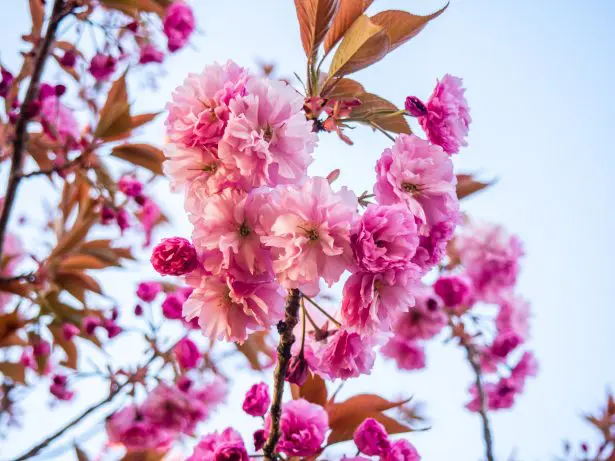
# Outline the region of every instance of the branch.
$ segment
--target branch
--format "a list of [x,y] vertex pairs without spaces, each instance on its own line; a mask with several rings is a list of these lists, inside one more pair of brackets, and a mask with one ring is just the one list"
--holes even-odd
[[20,107],[19,115],[16,122],[13,143],[13,152],[8,184],[5,195],[4,204],[0,217],[0,260],[2,255],[5,233],[11,211],[14,203],[22,172],[24,152],[27,141],[27,126],[31,117],[29,109],[37,97],[41,77],[60,23],[72,10],[72,5],[69,9],[65,8],[65,0],[55,0],[51,16],[49,20],[45,36],[36,55],[33,72],[23,101]]
[[19,175],[19,179],[27,179],[32,177],[41,176],[50,176],[55,173],[61,173],[71,169],[72,167],[77,166],[85,167],[85,158],[83,154],[64,164],[52,167],[53,168],[37,170],[27,173],[22,173]]
[[10,284],[14,282],[18,282],[23,281],[30,283],[34,283],[36,280],[36,274],[32,272],[28,273],[12,276],[8,277],[0,277],[0,285]]
[[292,289],[289,294],[285,312],[285,320],[278,323],[278,331],[280,334],[280,341],[277,350],[277,364],[274,373],[274,382],[273,399],[270,411],[271,421],[271,425],[268,438],[263,448],[264,456],[266,460],[276,460],[275,449],[280,437],[280,421],[282,409],[281,406],[284,389],[285,377],[291,355],[291,347],[295,340],[293,331],[298,322],[299,303],[301,294],[298,289]]
[[475,384],[477,389],[479,401],[479,413],[482,419],[483,433],[483,437],[485,445],[485,453],[487,461],[494,461],[493,450],[493,442],[486,402],[486,397],[482,383],[482,377],[481,368],[476,355],[476,351],[473,345],[462,340],[462,346],[466,349],[468,361],[473,369],[475,376]]

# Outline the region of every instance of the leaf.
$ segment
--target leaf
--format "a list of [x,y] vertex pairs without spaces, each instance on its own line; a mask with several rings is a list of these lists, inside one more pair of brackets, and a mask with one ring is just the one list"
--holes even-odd
[[411,130],[403,114],[399,114],[399,109],[391,102],[372,93],[363,93],[357,96],[361,103],[358,107],[353,108],[351,115],[352,119],[357,119],[362,122],[368,124],[374,123],[382,129],[396,133],[400,133],[411,134]]
[[[269,336],[267,331],[258,331],[248,336],[248,339],[241,344],[235,343],[237,348],[247,359],[252,369],[259,371],[264,369],[272,365],[275,359],[275,351],[273,347],[269,345],[267,341]],[[262,363],[261,358],[264,355],[269,358],[268,362]]]
[[54,338],[54,342],[58,345],[63,349],[65,353],[67,358],[62,364],[69,368],[76,369],[77,367],[78,353],[77,348],[73,341],[67,341],[64,336],[62,330],[62,326],[58,324],[53,324],[48,326]]
[[121,459],[121,461],[161,461],[166,456],[167,452],[163,451],[149,450],[147,451],[134,451],[126,453]]
[[344,37],[333,58],[327,79],[329,80],[338,76],[343,76],[360,70],[376,62],[384,57],[388,52],[390,42],[385,30],[382,26],[373,23],[368,16],[361,15],[353,24]]
[[0,315],[0,347],[5,347],[20,342],[20,338],[18,337],[18,333],[26,324],[16,311],[9,313]]
[[310,60],[317,54],[318,48],[322,42],[331,24],[333,18],[338,8],[339,0],[295,0],[295,6],[300,28],[301,39],[304,50]]
[[338,10],[334,18],[331,26],[325,38],[324,43],[325,53],[328,54],[330,50],[334,47],[352,25],[357,18],[362,15],[365,10],[370,6],[373,0],[340,0]]
[[85,291],[91,291],[102,295],[102,289],[96,280],[83,272],[77,271],[71,271],[63,270],[56,275],[55,282],[83,304],[85,305],[86,302],[85,297]]
[[317,404],[324,407],[326,404],[328,395],[326,386],[324,381],[318,374],[308,373],[307,379],[303,386],[300,387],[294,384],[291,385],[291,388],[293,399],[303,398],[309,402]]
[[149,113],[136,115],[131,117],[131,125],[132,129],[138,128],[139,127],[151,121],[160,114],[160,112],[156,112],[154,113]]
[[111,155],[147,169],[148,169],[157,175],[162,175],[162,164],[165,159],[164,153],[159,149],[148,144],[125,144],[113,148]]
[[325,94],[322,95],[328,98],[341,100],[348,99],[352,99],[365,92],[364,87],[358,82],[354,80],[347,78],[341,78],[332,85],[330,90]]
[[390,41],[390,45],[389,52],[416,36],[427,24],[428,22],[437,17],[445,11],[448,6],[448,2],[444,7],[432,14],[425,16],[421,16],[398,10],[389,10],[381,12],[371,18],[372,22],[381,26],[385,29]]
[[110,264],[108,261],[104,261],[92,255],[84,254],[72,254],[64,258],[60,264],[61,269],[75,270],[102,269],[111,266],[118,266],[113,260]]
[[10,378],[13,382],[18,383],[25,384],[25,368],[24,364],[19,363],[7,362],[0,362],[0,373]]
[[474,180],[472,174],[457,174],[457,184],[456,188],[457,194],[458,199],[460,200],[484,189],[494,184],[494,181],[486,183]]
[[95,211],[92,203],[90,203],[87,208],[78,217],[71,230],[65,233],[60,239],[58,243],[51,253],[48,259],[52,259],[60,255],[67,253],[77,245],[81,243],[87,235],[91,227],[99,216]]
[[90,459],[88,456],[79,446],[75,445],[75,453],[78,461],[90,461]]
[[372,418],[383,424],[388,434],[396,434],[400,433],[411,432],[412,428],[403,424],[392,418],[379,412],[370,412],[359,409],[357,412],[351,413],[336,421],[336,424],[330,423],[331,431],[326,444],[330,445],[349,440],[351,440],[356,429],[365,419]]
[[109,92],[104,106],[100,113],[100,118],[97,126],[94,132],[94,136],[103,139],[124,133],[132,129],[132,122],[125,79],[126,75],[124,74],[113,84]]
[[408,402],[409,400],[393,402],[374,394],[361,394],[352,397],[343,402],[334,404],[328,409],[330,424],[334,424],[337,420],[345,417],[348,415],[359,411],[364,412],[382,412],[402,405]]
[[44,20],[44,3],[40,0],[29,0],[29,4],[32,22],[32,30],[31,34],[36,37],[40,37]]
[[127,15],[133,17],[138,18],[139,12],[154,13],[161,17],[164,16],[165,8],[154,0],[101,0],[101,4],[106,7],[111,9],[115,9],[122,12]]

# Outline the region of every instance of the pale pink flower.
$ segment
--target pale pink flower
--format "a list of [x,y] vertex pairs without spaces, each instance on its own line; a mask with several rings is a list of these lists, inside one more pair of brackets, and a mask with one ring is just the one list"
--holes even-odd
[[344,325],[350,329],[359,333],[363,336],[368,336],[380,331],[390,331],[393,320],[403,312],[407,311],[415,302],[412,290],[414,282],[406,273],[396,274],[390,271],[385,273],[375,274],[364,272],[358,272],[351,275],[344,285],[341,313]]
[[252,385],[246,394],[241,408],[248,414],[252,416],[264,416],[267,412],[271,401],[267,384],[263,382]]
[[425,368],[426,364],[426,359],[424,349],[416,340],[403,338],[403,337],[394,336],[381,348],[381,352],[384,356],[395,360],[399,369],[406,370],[416,370]]
[[496,326],[500,332],[513,331],[524,340],[529,339],[530,317],[530,304],[525,300],[511,293],[506,293],[501,296],[499,304],[499,310],[495,320]]
[[358,426],[353,435],[353,439],[359,451],[364,454],[370,456],[379,456],[385,454],[391,447],[387,432],[384,426],[376,420],[372,418],[367,418]]
[[517,383],[519,390],[522,391],[524,387],[526,379],[529,377],[533,377],[537,376],[538,370],[538,362],[533,353],[529,351],[525,351],[516,365],[512,369],[510,378]]
[[293,88],[283,82],[264,79],[251,79],[246,86],[246,96],[234,99],[229,103],[231,115],[223,137],[219,145],[219,157],[230,168],[237,169],[251,187],[272,186],[283,184],[295,184],[306,176],[307,168],[312,161],[311,154],[317,142],[317,136],[312,131],[312,123],[307,120],[302,109],[304,100]]
[[[229,443],[243,443],[241,436],[237,431],[229,427],[221,433],[216,432],[205,435],[195,447],[192,455],[185,461],[216,461],[216,449],[222,445]],[[244,461],[239,459],[236,461]]]
[[153,391],[148,394],[147,400],[143,403],[142,410],[144,416],[151,422],[164,429],[172,432],[191,433],[199,422],[205,420],[209,413],[209,409],[205,402],[194,398],[191,394],[180,389],[177,386],[160,383]]
[[471,118],[469,112],[469,107],[464,95],[465,90],[462,86],[462,79],[446,74],[437,84],[432,95],[426,105],[428,114],[419,117],[419,121],[428,138],[432,143],[441,146],[449,154],[457,153],[461,146],[467,146],[466,138],[468,134]]
[[315,342],[316,347],[314,353],[318,361],[315,371],[321,375],[331,380],[338,378],[345,380],[352,377],[357,377],[363,374],[370,374],[375,360],[375,354],[372,344],[367,340],[355,332],[350,332],[344,329],[340,329],[330,335],[323,341]]
[[58,141],[63,145],[74,143],[79,140],[81,136],[79,126],[73,111],[66,107],[56,95],[50,95],[41,100],[40,116],[46,128],[45,131],[49,136]]
[[[310,403],[304,399],[300,399],[290,401],[283,405],[280,423],[281,436],[275,451],[291,456],[295,456],[304,457],[313,455],[317,453],[325,439],[325,436],[329,428],[327,412],[319,405]],[[270,416],[268,415],[265,423],[266,433],[268,433],[270,426]]]
[[168,48],[171,52],[175,52],[186,45],[195,28],[195,21],[193,11],[189,5],[182,1],[175,1],[166,8],[165,15],[163,19],[163,29],[164,33],[167,37],[168,43]]
[[273,267],[281,284],[287,288],[300,288],[313,295],[318,291],[318,281],[321,276],[330,287],[352,263],[352,251],[350,245],[350,231],[351,223],[356,213],[357,201],[356,196],[344,187],[338,192],[334,192],[325,178],[314,177],[297,186],[282,186],[275,189],[271,195],[271,203],[263,207],[262,218],[263,228],[267,235],[262,238],[263,242],[272,249]]
[[169,113],[166,123],[168,136],[171,141],[185,147],[196,147],[215,146],[221,138],[224,133],[229,114],[228,104],[232,99],[245,94],[245,85],[249,78],[248,71],[229,60],[225,65],[214,64],[207,66],[201,74],[190,73],[182,85],[173,92],[172,101],[166,106]]
[[169,447],[173,441],[175,435],[167,431],[143,416],[140,410],[134,405],[130,405],[115,413],[108,418],[106,422],[106,429],[110,443],[118,443],[124,445],[128,451],[151,450],[163,450]]
[[511,289],[516,284],[519,267],[519,260],[524,254],[522,243],[518,237],[509,233],[501,226],[488,224],[468,225],[456,240],[456,247],[461,261],[473,283],[477,298],[490,302],[498,302],[502,295]]
[[164,173],[170,178],[171,190],[176,191],[186,188],[187,198],[194,194],[206,197],[218,193],[226,187],[235,187],[238,183],[239,177],[237,172],[227,169],[218,158],[216,149],[212,147],[183,147],[172,144],[165,149],[166,160],[163,164]]
[[429,288],[424,286],[415,288],[416,304],[398,317],[395,322],[394,331],[397,335],[409,340],[430,339],[439,333],[448,324],[448,318],[445,312],[440,299],[435,296]]
[[413,214],[424,224],[431,226],[443,221],[447,221],[457,214],[458,204],[455,188],[456,180],[451,159],[441,148],[421,139],[414,135],[399,134],[392,148],[386,148],[376,166],[377,177],[374,192],[379,203],[386,204],[405,203]]
[[150,260],[155,270],[162,275],[173,275],[177,276],[184,275],[191,272],[197,268],[199,264],[196,251],[192,245],[187,239],[179,237],[164,238],[154,249]]
[[408,441],[404,439],[399,439],[392,443],[391,448],[381,457],[381,461],[420,461],[421,457],[415,447]]
[[369,205],[360,219],[356,220],[352,227],[351,236],[351,243],[356,263],[362,270],[375,273],[390,270],[405,270],[409,268],[419,243],[418,232],[414,217],[402,203],[393,205]]
[[224,276],[204,276],[183,306],[183,316],[188,322],[197,317],[200,326],[206,336],[212,339],[223,339],[227,341],[243,342],[251,331],[263,329],[268,329],[282,318],[284,310],[285,298],[285,292],[276,282],[269,279],[266,275],[258,278],[251,278],[248,282],[235,279],[229,275]]
[[271,258],[268,250],[262,244],[260,238],[263,232],[259,222],[260,210],[265,199],[265,195],[255,192],[250,194],[230,189],[226,189],[219,194],[212,196],[205,200],[200,210],[195,210],[191,215],[191,220],[194,225],[192,240],[198,251],[206,254],[203,261],[205,269],[213,273],[217,273],[234,265],[239,269],[251,274],[267,272],[271,271]]

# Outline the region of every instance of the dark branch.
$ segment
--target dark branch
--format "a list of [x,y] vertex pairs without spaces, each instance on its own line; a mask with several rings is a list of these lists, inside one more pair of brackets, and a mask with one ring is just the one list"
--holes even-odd
[[280,437],[280,421],[282,409],[281,407],[284,390],[285,378],[291,356],[291,348],[295,340],[293,331],[298,322],[298,314],[300,303],[300,292],[296,289],[292,289],[289,294],[285,311],[285,320],[278,323],[278,330],[280,334],[280,341],[277,350],[277,363],[274,374],[274,378],[273,399],[270,411],[271,423],[268,438],[263,448],[264,456],[265,460],[272,460],[276,459],[275,450]]

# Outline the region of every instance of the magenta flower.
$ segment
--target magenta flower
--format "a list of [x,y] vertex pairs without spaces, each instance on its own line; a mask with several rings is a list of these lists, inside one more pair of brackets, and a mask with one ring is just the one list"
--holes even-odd
[[271,271],[271,258],[268,250],[261,244],[260,236],[264,233],[259,221],[260,210],[265,198],[265,194],[253,193],[249,194],[229,189],[225,189],[220,194],[209,197],[201,206],[194,208],[188,203],[186,207],[194,227],[192,240],[199,253],[205,252],[204,265],[207,271],[217,274],[232,267],[253,275]]
[[414,298],[412,293],[413,279],[406,273],[395,274],[390,271],[385,273],[375,274],[364,272],[358,272],[351,275],[344,285],[341,313],[344,325],[364,336],[369,336],[379,331],[390,331],[393,320],[403,312],[407,311],[414,303]]
[[443,221],[447,221],[457,214],[458,204],[455,188],[456,178],[454,174],[452,161],[440,147],[432,145],[414,135],[399,134],[392,148],[386,148],[376,166],[377,177],[374,192],[379,203],[384,204],[405,203],[413,214],[424,224],[431,226]]
[[376,420],[372,418],[367,418],[358,426],[353,435],[353,439],[359,450],[362,453],[369,456],[380,456],[385,454],[390,448],[391,444],[388,437],[388,434],[384,426]]
[[471,118],[469,112],[469,107],[464,95],[465,90],[462,86],[462,79],[446,74],[437,84],[427,104],[427,114],[419,117],[419,121],[428,138],[432,143],[440,146],[449,154],[457,153],[461,146],[467,146],[466,138],[468,134]]
[[150,63],[162,63],[164,60],[164,53],[156,48],[154,45],[148,43],[148,44],[143,45],[140,49],[139,63],[144,65]]
[[424,233],[420,235],[418,248],[412,262],[422,269],[425,274],[435,266],[441,262],[446,253],[447,244],[453,236],[457,224],[460,219],[458,212],[450,215],[448,220],[442,221],[426,229],[421,229]]
[[69,323],[65,323],[62,327],[62,332],[63,338],[67,341],[71,341],[75,336],[79,334],[80,330],[76,325]]
[[161,284],[157,282],[140,282],[137,288],[136,295],[142,300],[146,302],[151,302],[155,300],[155,299],[162,290]]
[[81,136],[79,126],[72,110],[71,110],[61,103],[59,98],[54,95],[49,95],[41,100],[40,116],[44,126],[45,132],[49,137],[58,141],[63,145],[72,144],[79,140]]
[[150,260],[155,270],[162,275],[173,275],[178,276],[190,273],[198,267],[198,260],[196,251],[192,245],[187,239],[179,237],[170,237],[162,240],[154,249]]
[[101,326],[102,322],[99,317],[91,316],[87,316],[82,319],[82,327],[84,331],[88,336],[94,334],[95,329]]
[[[229,427],[221,433],[216,432],[205,435],[195,447],[192,455],[185,461],[216,461],[216,451],[218,447],[225,445],[228,443],[236,443],[243,444],[243,441],[239,433],[233,429]],[[237,459],[242,461],[242,457]]]
[[272,193],[270,198],[271,202],[263,207],[261,218],[266,235],[261,240],[272,249],[273,268],[281,284],[286,288],[300,288],[310,295],[317,293],[319,280],[321,276],[330,287],[352,263],[352,251],[350,245],[350,231],[351,223],[356,214],[357,200],[355,195],[344,187],[338,192],[334,192],[325,178],[313,177],[297,186],[284,186],[276,188]]
[[[318,452],[325,439],[325,435],[329,429],[327,412],[321,406],[310,403],[303,399],[299,399],[290,401],[283,405],[280,423],[281,436],[275,451],[291,456],[297,456],[301,457],[314,455]],[[266,434],[270,425],[270,416],[268,415],[265,422]]]
[[263,382],[255,384],[246,393],[242,407],[246,413],[252,416],[264,416],[267,412],[271,401],[267,384]]
[[472,290],[471,282],[463,275],[450,275],[446,276],[442,276],[434,283],[433,288],[435,292],[442,300],[445,306],[451,308],[462,306],[468,307],[471,304]]
[[174,435],[159,426],[143,416],[139,409],[134,405],[130,405],[112,415],[107,419],[106,428],[110,443],[118,443],[124,445],[128,451],[153,450],[161,450],[169,447],[174,439]]
[[184,338],[178,342],[173,349],[173,352],[177,361],[181,368],[186,369],[192,369],[197,365],[201,357],[201,354],[196,344],[190,338]]
[[433,295],[430,288],[424,287],[417,287],[415,291],[416,295],[416,302],[414,306],[399,316],[395,324],[394,331],[397,335],[409,340],[430,339],[439,333],[448,324],[448,319],[441,302],[438,298]]
[[456,247],[461,261],[473,283],[477,298],[490,302],[498,302],[501,297],[515,285],[519,269],[519,260],[524,254],[522,243],[517,236],[507,233],[501,226],[486,224],[468,226],[456,241]]
[[211,339],[223,339],[227,341],[243,342],[250,332],[260,329],[268,329],[282,318],[284,310],[285,292],[276,282],[265,277],[251,278],[249,282],[238,280],[229,275],[219,276],[203,277],[183,306],[183,316],[188,321],[197,318],[203,333]]
[[138,218],[142,225],[145,236],[144,247],[150,246],[154,226],[158,223],[161,213],[160,209],[156,203],[150,198],[145,198],[142,205]]
[[415,339],[407,339],[400,336],[394,336],[381,348],[381,352],[384,356],[395,360],[399,369],[406,370],[417,370],[425,368],[426,364],[426,360],[424,348]]
[[68,389],[68,381],[66,376],[60,375],[54,375],[52,378],[52,383],[50,386],[50,393],[59,400],[66,401],[72,400],[74,396],[74,392]]
[[235,441],[231,442],[224,442],[218,445],[214,453],[214,461],[249,461],[249,457],[245,447],[243,441]]
[[394,205],[372,205],[368,206],[360,220],[356,220],[352,227],[351,236],[351,244],[357,265],[364,271],[375,273],[391,270],[405,270],[409,268],[418,246],[419,240],[417,228],[414,217],[403,204]]
[[116,70],[117,60],[113,56],[107,55],[100,53],[98,53],[91,59],[90,64],[89,71],[94,78],[98,81],[108,80]]
[[216,146],[224,133],[229,114],[228,104],[232,100],[245,94],[245,86],[249,78],[248,71],[229,60],[225,65],[214,64],[207,66],[201,74],[189,74],[182,85],[173,92],[172,100],[167,106],[169,113],[166,123],[168,138],[173,142],[184,147],[207,147]]
[[490,350],[491,355],[497,359],[503,360],[522,343],[522,338],[515,332],[511,330],[507,330],[498,334],[493,341]]
[[219,157],[229,169],[237,169],[250,187],[273,186],[284,184],[296,184],[306,176],[307,167],[313,160],[311,156],[317,141],[317,136],[312,131],[312,123],[306,119],[302,109],[304,100],[293,88],[282,82],[264,79],[252,79],[246,83],[246,96],[232,100],[229,104],[231,112],[227,127],[219,146]]
[[495,320],[496,326],[499,332],[511,331],[517,334],[522,340],[527,340],[529,337],[530,304],[525,300],[511,293],[506,293],[501,296],[499,306],[499,310]]
[[[485,383],[483,386],[487,402],[487,408],[491,410],[510,409],[514,404],[516,395],[520,390],[519,384],[515,381],[509,378],[502,378],[496,383]],[[470,388],[470,393],[473,398],[466,406],[470,411],[477,412],[480,410],[480,399],[475,385]]]
[[285,376],[285,380],[290,383],[295,384],[299,386],[303,386],[307,379],[309,368],[309,364],[304,355],[305,354],[299,354],[291,357],[288,366],[287,371]]
[[340,329],[321,342],[315,342],[320,347],[316,347],[314,353],[318,360],[318,364],[315,371],[331,380],[338,378],[345,380],[352,377],[357,377],[363,374],[370,374],[375,360],[375,355],[372,344],[366,338],[362,338],[358,333]]
[[123,175],[118,182],[118,186],[119,190],[127,196],[134,198],[142,195],[143,185],[132,173],[127,175]]
[[163,21],[163,29],[168,41],[168,48],[172,53],[184,47],[188,41],[195,28],[195,21],[192,9],[187,4],[182,1],[175,1],[167,7]]
[[510,377],[517,385],[517,386],[521,392],[524,388],[525,382],[528,377],[533,377],[537,376],[538,370],[538,363],[533,353],[526,350],[523,354],[516,365],[512,369]]
[[421,457],[415,447],[411,443],[404,439],[399,439],[392,443],[391,448],[381,457],[381,461],[420,461]]

